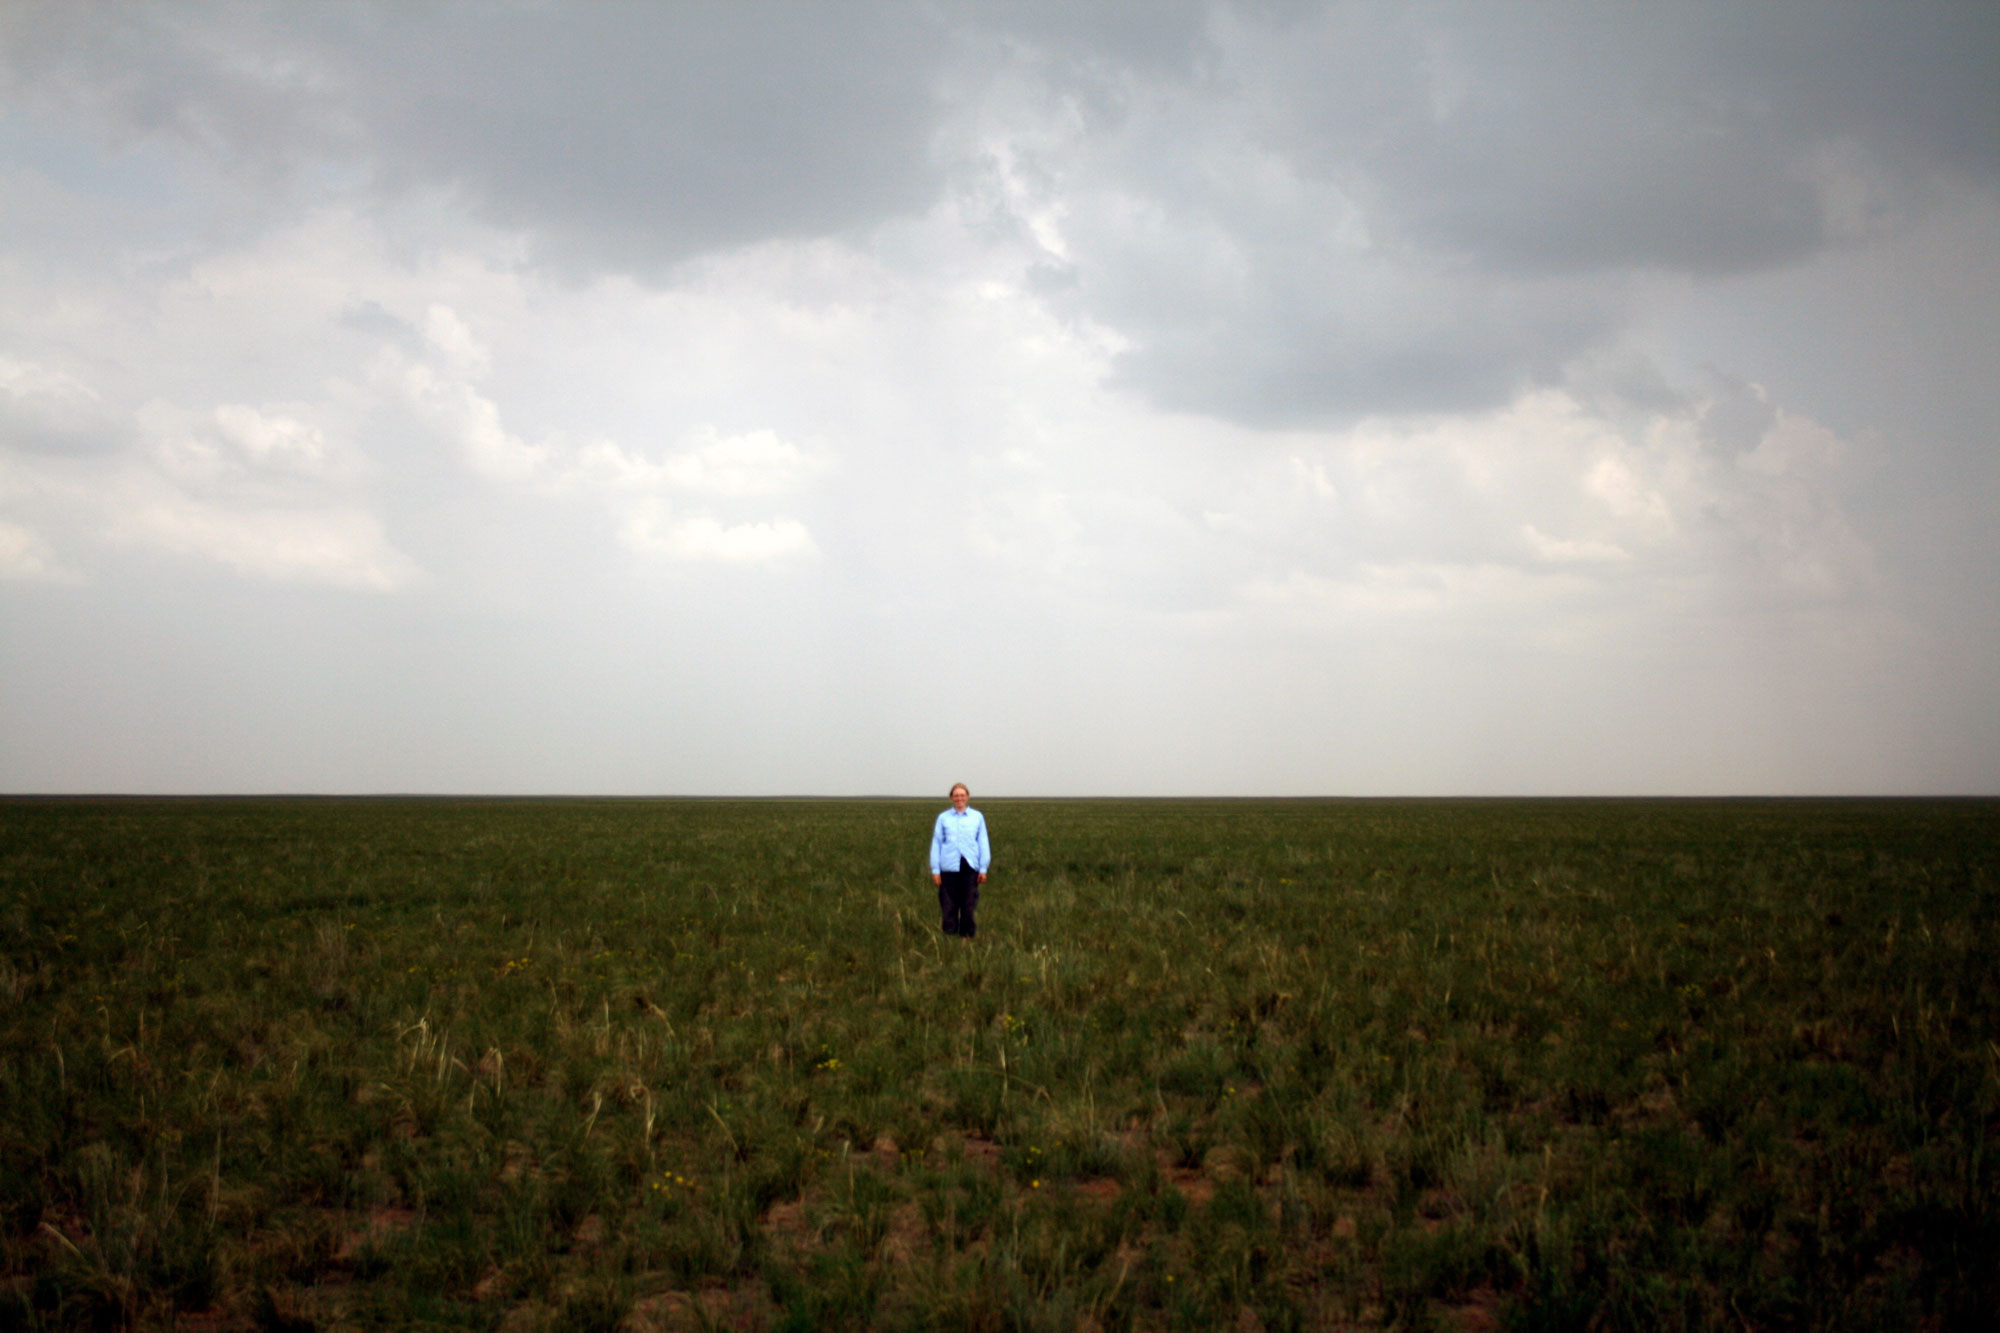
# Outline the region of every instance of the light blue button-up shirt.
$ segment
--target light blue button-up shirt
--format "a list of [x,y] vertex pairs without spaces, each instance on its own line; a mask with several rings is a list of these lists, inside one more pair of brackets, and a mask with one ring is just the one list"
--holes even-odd
[[986,873],[991,862],[991,853],[986,824],[980,811],[969,808],[962,814],[955,809],[946,809],[937,817],[930,845],[930,862],[932,875],[958,870],[961,858],[981,874]]

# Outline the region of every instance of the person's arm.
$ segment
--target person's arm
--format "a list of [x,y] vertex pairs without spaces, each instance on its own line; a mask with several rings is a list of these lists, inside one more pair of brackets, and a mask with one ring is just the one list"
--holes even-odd
[[976,843],[978,848],[980,864],[978,878],[980,884],[987,880],[987,870],[991,862],[991,847],[985,819],[982,813],[976,829]]
[[934,824],[929,847],[929,860],[934,886],[941,886],[940,844],[942,840],[944,815],[940,814]]

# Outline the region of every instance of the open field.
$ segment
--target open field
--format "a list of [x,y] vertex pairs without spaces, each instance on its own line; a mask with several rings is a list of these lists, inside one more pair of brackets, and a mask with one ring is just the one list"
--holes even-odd
[[2000,802],[981,802],[998,851],[974,943],[940,938],[922,855],[935,802],[12,801],[0,802],[0,1327],[965,1327],[1980,1328],[2000,1299]]

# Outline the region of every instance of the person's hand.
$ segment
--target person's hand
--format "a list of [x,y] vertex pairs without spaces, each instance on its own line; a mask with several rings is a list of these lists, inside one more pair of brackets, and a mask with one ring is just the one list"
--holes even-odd
[[983,872],[978,875],[978,882],[983,885],[987,879],[987,875]]
[[934,886],[941,887],[942,881],[942,875],[933,873],[933,882]]

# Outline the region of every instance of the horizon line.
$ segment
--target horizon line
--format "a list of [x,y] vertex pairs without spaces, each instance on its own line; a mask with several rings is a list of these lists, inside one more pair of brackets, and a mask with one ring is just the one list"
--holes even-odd
[[[751,801],[897,802],[948,799],[931,793],[725,793],[679,792],[653,793],[384,791],[251,791],[154,792],[144,791],[0,791],[0,801],[357,801],[594,801],[617,802],[668,801]],[[1522,793],[1348,793],[1228,794],[1216,793],[976,794],[974,800],[1090,802],[1097,801],[1322,802],[1347,801],[1851,801],[1997,800],[2000,792],[1773,792],[1662,793],[1616,792]]]

